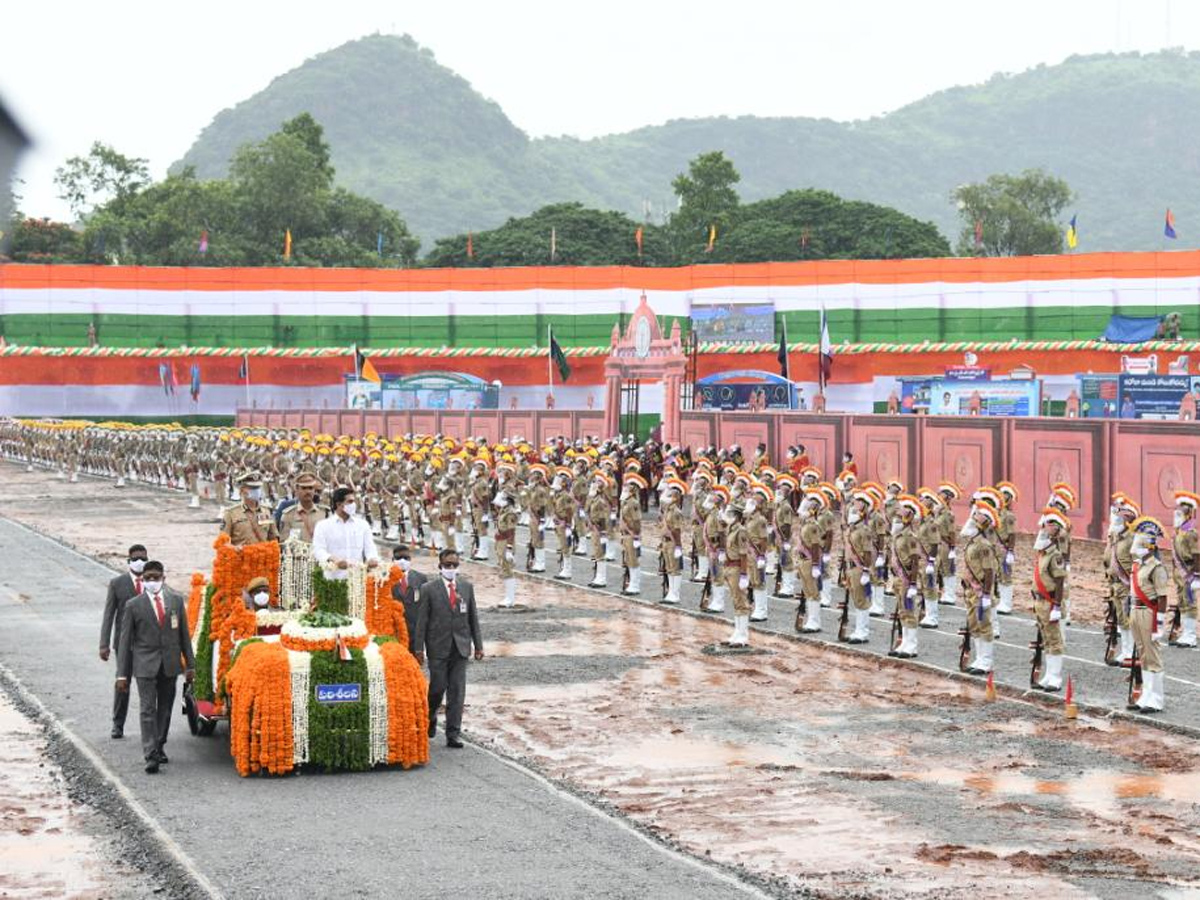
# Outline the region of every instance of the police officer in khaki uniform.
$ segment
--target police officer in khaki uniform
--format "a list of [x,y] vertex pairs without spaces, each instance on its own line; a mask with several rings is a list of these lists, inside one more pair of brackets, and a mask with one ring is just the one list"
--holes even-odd
[[1120,665],[1131,660],[1134,644],[1130,620],[1132,610],[1131,601],[1131,574],[1133,566],[1132,548],[1134,535],[1131,523],[1140,517],[1140,510],[1137,504],[1121,491],[1113,495],[1110,507],[1110,520],[1105,543],[1104,564],[1109,590],[1108,602],[1112,605],[1111,613],[1115,619],[1119,640],[1118,652],[1108,661],[1110,665]]
[[664,478],[662,484],[660,504],[661,510],[661,529],[660,552],[667,577],[668,589],[661,602],[668,604],[677,604],[681,602],[681,588],[683,575],[684,533],[686,518],[682,510],[683,499],[687,492],[687,484],[675,477]]
[[899,494],[892,500],[891,543],[889,566],[893,578],[892,592],[896,599],[896,609],[901,627],[901,642],[888,654],[901,658],[915,658],[918,654],[919,619],[921,603],[921,582],[925,560],[922,554],[916,532],[923,514],[923,508],[918,499],[911,495]]
[[493,503],[495,509],[496,547],[504,588],[503,608],[515,606],[516,579],[515,574],[515,542],[519,511],[510,493],[511,489],[497,491]]
[[995,547],[990,535],[998,526],[1001,518],[993,506],[981,502],[974,507],[960,533],[964,541],[961,562],[961,583],[967,611],[966,621],[972,640],[974,659],[969,663],[968,670],[971,674],[982,675],[991,672],[994,664],[993,617],[999,562]]
[[747,532],[743,523],[744,509],[740,503],[731,502],[722,515],[726,531],[724,539],[724,560],[722,564],[722,575],[731,598],[734,610],[733,631],[731,637],[722,643],[729,647],[740,648],[748,646],[750,606],[748,592],[751,583],[749,571],[753,565],[752,550]]
[[572,542],[578,511],[578,504],[570,488],[573,480],[573,473],[568,467],[559,467],[551,484],[551,502],[560,561],[560,571],[555,575],[556,579],[568,580],[572,579]]
[[641,494],[648,486],[644,478],[635,472],[630,471],[624,476],[619,511],[619,529],[621,544],[623,566],[628,573],[628,582],[622,591],[627,595],[638,595],[640,591],[641,517]]
[[1067,574],[1066,564],[1058,543],[1059,534],[1066,529],[1066,517],[1060,509],[1048,507],[1043,511],[1034,545],[1033,590],[1035,613],[1042,634],[1045,657],[1044,671],[1036,687],[1042,691],[1054,692],[1061,689],[1063,658],[1065,647],[1062,628],[1062,597]]
[[772,528],[767,516],[773,514],[774,492],[766,485],[760,482],[754,482],[745,503],[743,517],[750,548],[751,559],[749,567],[750,587],[753,594],[752,610],[750,614],[751,621],[766,621],[769,616],[769,606],[770,592],[766,585],[766,575],[772,542]]
[[589,585],[595,587],[605,587],[607,583],[607,565],[605,557],[605,538],[612,509],[607,490],[609,477],[598,469],[593,475],[587,494],[585,509],[585,515],[589,531],[590,554],[594,567],[594,573]]
[[798,531],[793,531],[793,559],[798,576],[803,601],[796,611],[795,631],[813,633],[821,631],[820,614],[820,592],[821,562],[824,551],[824,533],[818,518],[825,501],[823,494],[818,489],[807,490],[799,504]]
[[294,483],[296,502],[285,510],[281,518],[280,537],[281,541],[298,540],[311,544],[316,525],[328,515],[328,511],[317,504],[316,497],[321,487],[319,479],[313,473],[302,473]]
[[1200,505],[1200,495],[1187,491],[1176,491],[1175,496],[1176,509],[1174,515],[1175,532],[1172,545],[1172,552],[1177,609],[1181,612],[1182,633],[1171,642],[1174,647],[1197,647],[1197,595],[1200,591],[1200,539],[1197,532],[1197,510]]
[[237,481],[241,502],[225,510],[221,531],[228,535],[233,546],[241,546],[268,541],[277,541],[279,537],[275,522],[269,511],[260,502],[262,495],[262,484],[260,476],[253,472],[244,475]]
[[1134,561],[1131,576],[1131,591],[1134,603],[1131,621],[1136,649],[1140,659],[1143,681],[1141,694],[1136,704],[1137,710],[1146,713],[1160,712],[1164,707],[1164,681],[1165,675],[1159,641],[1165,626],[1165,615],[1171,578],[1168,570],[1159,557],[1159,544],[1165,542],[1165,531],[1158,521],[1149,517],[1143,517],[1133,522],[1134,539],[1131,551]]
[[875,535],[868,516],[875,503],[871,493],[859,490],[852,493],[846,509],[846,539],[845,544],[846,588],[854,613],[854,627],[846,642],[853,644],[863,644],[869,642],[871,568],[875,554]]
[[549,469],[545,463],[535,462],[528,467],[529,479],[526,504],[529,517],[529,542],[534,551],[534,557],[530,572],[546,572],[545,532],[547,525],[547,519],[551,511],[551,493],[548,486]]

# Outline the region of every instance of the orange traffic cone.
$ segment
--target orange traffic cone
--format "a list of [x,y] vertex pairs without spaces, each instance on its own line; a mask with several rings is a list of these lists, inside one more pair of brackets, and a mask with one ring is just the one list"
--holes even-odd
[[994,672],[989,671],[986,684],[985,696],[985,700],[989,702],[994,702],[997,698],[994,681]]
[[1067,683],[1064,701],[1064,717],[1069,720],[1073,720],[1077,718],[1078,714],[1077,706],[1074,700],[1073,682],[1071,676],[1068,675]]

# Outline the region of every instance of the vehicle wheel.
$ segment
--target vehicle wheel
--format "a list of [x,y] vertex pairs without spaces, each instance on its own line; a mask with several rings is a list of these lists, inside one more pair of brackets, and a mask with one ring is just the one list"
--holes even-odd
[[198,736],[205,737],[209,737],[213,735],[215,731],[217,723],[216,720],[206,719],[199,722]]

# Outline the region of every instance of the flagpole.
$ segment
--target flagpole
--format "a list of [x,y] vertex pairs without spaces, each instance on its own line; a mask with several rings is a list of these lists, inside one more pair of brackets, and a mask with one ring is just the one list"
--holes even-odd
[[552,325],[547,324],[548,334],[547,349],[549,390],[552,398],[554,394],[553,377],[553,348]]
[[243,355],[244,379],[245,405],[248,410],[251,406],[250,393],[250,375],[248,354],[244,351]]
[[791,379],[790,368],[790,349],[788,345],[786,327],[786,313],[781,319],[783,330],[784,358],[785,378],[788,384],[789,411],[794,410],[794,386]]

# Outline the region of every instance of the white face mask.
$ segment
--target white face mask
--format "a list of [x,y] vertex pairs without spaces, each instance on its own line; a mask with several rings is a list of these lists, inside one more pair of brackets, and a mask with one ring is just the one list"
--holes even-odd
[[159,580],[147,580],[142,583],[145,591],[151,594],[156,594],[160,592],[162,588],[163,582]]
[[848,514],[847,519],[850,524],[858,524],[862,519],[862,514],[856,510],[851,510]]
[[1047,549],[1052,543],[1051,538],[1044,532],[1039,532],[1034,543],[1034,550],[1041,551]]
[[595,497],[599,492],[599,487],[593,484],[589,489],[588,493],[589,497]]
[[248,499],[256,501],[260,500],[262,497],[262,488],[252,488],[247,491],[246,495]]
[[756,501],[752,500],[748,500],[745,505],[745,509],[747,514],[754,512],[757,507]]
[[712,509],[715,504],[715,501],[711,497],[707,497],[703,503],[703,508],[707,510]]
[[1132,555],[1140,559],[1143,559],[1149,555],[1150,549],[1147,545],[1139,543],[1133,546],[1131,550]]
[[411,565],[411,560],[406,558],[401,558],[395,561],[401,571],[405,573],[409,572]]
[[893,520],[891,527],[891,532],[893,536],[899,535],[904,529],[904,522],[900,520]]
[[1124,532],[1125,528],[1125,523],[1123,519],[1118,516],[1114,516],[1110,522],[1109,529],[1109,534],[1118,535]]
[[979,531],[978,525],[972,520],[968,520],[964,525],[961,531],[961,535],[965,538],[972,538],[978,535]]
[[128,567],[131,572],[135,574],[141,574],[147,561],[143,559],[131,559],[128,563]]
[[731,512],[726,512],[722,514],[722,520],[728,525],[733,525],[736,521],[736,516]]
[[1187,521],[1187,514],[1182,510],[1177,509],[1174,514],[1174,526],[1178,528],[1184,525]]
[[456,578],[457,570],[448,568],[441,568],[441,576],[447,581],[453,582]]
[[343,504],[343,510],[345,514],[349,517],[353,517],[356,513],[356,503],[352,502]]
[[269,592],[265,591],[260,591],[253,594],[252,597],[254,604],[259,608],[264,608],[268,606],[269,602]]

